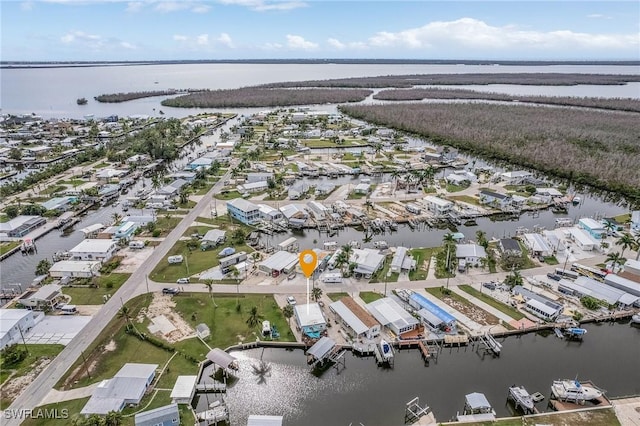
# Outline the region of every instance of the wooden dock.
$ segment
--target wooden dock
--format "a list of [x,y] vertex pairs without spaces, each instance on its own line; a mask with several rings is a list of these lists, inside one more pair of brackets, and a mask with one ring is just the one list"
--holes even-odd
[[198,392],[207,393],[222,393],[226,392],[226,383],[216,382],[214,383],[201,383],[196,385],[196,389]]

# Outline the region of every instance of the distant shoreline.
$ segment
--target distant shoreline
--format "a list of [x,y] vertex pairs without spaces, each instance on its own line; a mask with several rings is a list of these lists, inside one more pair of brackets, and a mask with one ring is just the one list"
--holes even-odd
[[366,64],[393,65],[405,64],[412,65],[480,65],[489,66],[493,65],[504,66],[540,66],[573,65],[587,66],[591,65],[640,66],[640,61],[632,60],[610,61],[564,61],[560,60],[556,61],[476,60],[449,60],[393,59],[235,59],[222,59],[220,60],[169,60],[147,61],[0,61],[0,69],[45,68],[99,67],[116,66],[168,65],[231,64],[328,64],[351,65]]

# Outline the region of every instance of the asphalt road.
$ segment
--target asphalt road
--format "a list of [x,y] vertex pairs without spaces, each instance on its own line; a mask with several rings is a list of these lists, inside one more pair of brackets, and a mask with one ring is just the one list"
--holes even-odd
[[[123,303],[138,295],[146,293],[146,278],[158,262],[162,261],[168,252],[196,218],[204,213],[208,214],[213,194],[220,191],[223,186],[224,181],[230,178],[230,172],[226,173],[208,192],[183,220],[173,229],[161,244],[156,247],[149,259],[140,266],[82,330],[49,365],[14,401],[8,410],[32,409],[38,406],[48,393],[63,376],[66,372],[118,312]],[[15,418],[7,419],[6,412],[2,424],[6,426],[19,425],[23,419]]]

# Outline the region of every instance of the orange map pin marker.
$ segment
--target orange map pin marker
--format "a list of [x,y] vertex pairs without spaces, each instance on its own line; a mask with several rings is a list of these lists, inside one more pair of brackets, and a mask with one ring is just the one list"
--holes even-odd
[[299,256],[299,260],[300,266],[305,276],[308,278],[312,275],[317,265],[318,258],[316,253],[312,250],[303,250]]

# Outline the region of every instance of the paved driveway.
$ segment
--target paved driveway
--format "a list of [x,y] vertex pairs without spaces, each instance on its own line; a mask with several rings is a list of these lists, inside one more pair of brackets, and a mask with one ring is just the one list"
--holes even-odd
[[43,320],[37,323],[25,336],[26,343],[31,344],[58,344],[67,345],[90,321],[92,317],[88,316],[46,316]]

